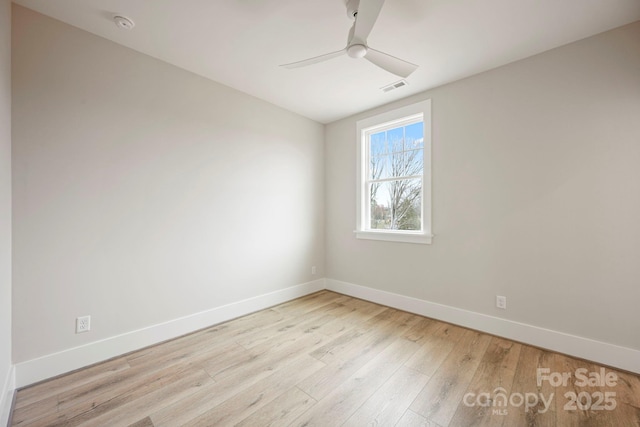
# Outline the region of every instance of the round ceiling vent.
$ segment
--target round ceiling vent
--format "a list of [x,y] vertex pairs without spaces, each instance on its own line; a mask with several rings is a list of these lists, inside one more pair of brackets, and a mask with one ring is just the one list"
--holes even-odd
[[119,16],[114,16],[114,21],[117,26],[122,29],[128,30],[132,29],[135,25],[135,23],[129,18],[122,16],[117,15]]

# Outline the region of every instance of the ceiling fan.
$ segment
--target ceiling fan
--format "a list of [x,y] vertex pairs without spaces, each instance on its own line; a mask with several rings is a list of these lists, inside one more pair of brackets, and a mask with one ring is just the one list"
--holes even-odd
[[350,19],[354,19],[354,23],[350,30],[346,47],[341,50],[314,57],[309,59],[282,65],[281,66],[289,69],[302,67],[325,61],[346,54],[353,59],[363,58],[377,66],[393,74],[406,78],[418,68],[418,66],[383,52],[373,49],[367,45],[367,39],[377,19],[385,0],[348,0],[347,5],[347,14]]

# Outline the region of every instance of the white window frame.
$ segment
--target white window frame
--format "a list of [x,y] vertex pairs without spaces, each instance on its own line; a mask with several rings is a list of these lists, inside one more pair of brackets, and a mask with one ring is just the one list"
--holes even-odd
[[[432,197],[431,180],[432,171],[431,164],[431,127],[431,99],[420,102],[357,121],[357,178],[357,215],[355,236],[359,239],[364,239],[423,244],[431,244],[433,239],[431,220]],[[368,220],[370,207],[369,192],[366,192],[369,155],[367,145],[367,134],[398,125],[421,116],[424,128],[422,190],[422,230],[382,230],[369,228],[370,224]]]

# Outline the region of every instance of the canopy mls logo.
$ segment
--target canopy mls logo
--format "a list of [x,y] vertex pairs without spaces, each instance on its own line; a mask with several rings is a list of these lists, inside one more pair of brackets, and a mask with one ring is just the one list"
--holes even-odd
[[[491,392],[475,393],[471,392],[464,394],[463,401],[464,405],[471,407],[477,406],[482,407],[492,407],[492,415],[508,415],[508,407],[517,408],[524,407],[526,413],[532,410],[540,414],[546,413],[549,409],[556,393],[551,393],[547,396],[542,393],[532,392],[508,394],[504,388],[498,387]],[[617,386],[618,376],[613,372],[607,372],[604,367],[595,372],[590,372],[585,368],[576,369],[575,372],[553,372],[548,368],[537,368],[536,373],[536,384],[538,388],[548,383],[551,387],[567,387],[571,379],[576,378],[570,386],[581,387],[613,387]],[[567,411],[586,410],[596,411],[603,410],[614,410],[617,405],[615,392],[611,391],[580,392],[568,391],[563,395],[567,400],[563,408]]]
[[492,407],[492,415],[508,415],[507,406],[518,408],[524,405],[526,413],[532,408],[539,407],[541,402],[543,407],[537,410],[538,414],[547,412],[554,398],[554,393],[551,393],[547,400],[542,393],[512,393],[508,395],[506,390],[501,387],[495,388],[492,394],[487,392],[477,394],[475,393],[466,393],[463,398],[463,403],[468,406]]

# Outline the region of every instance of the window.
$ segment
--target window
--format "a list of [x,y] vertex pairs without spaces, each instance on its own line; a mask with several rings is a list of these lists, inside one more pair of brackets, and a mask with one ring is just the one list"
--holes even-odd
[[359,168],[358,173],[358,212],[356,234],[357,238],[417,243],[431,243],[431,164],[430,157],[431,145],[430,100],[428,100],[365,119],[357,122]]

